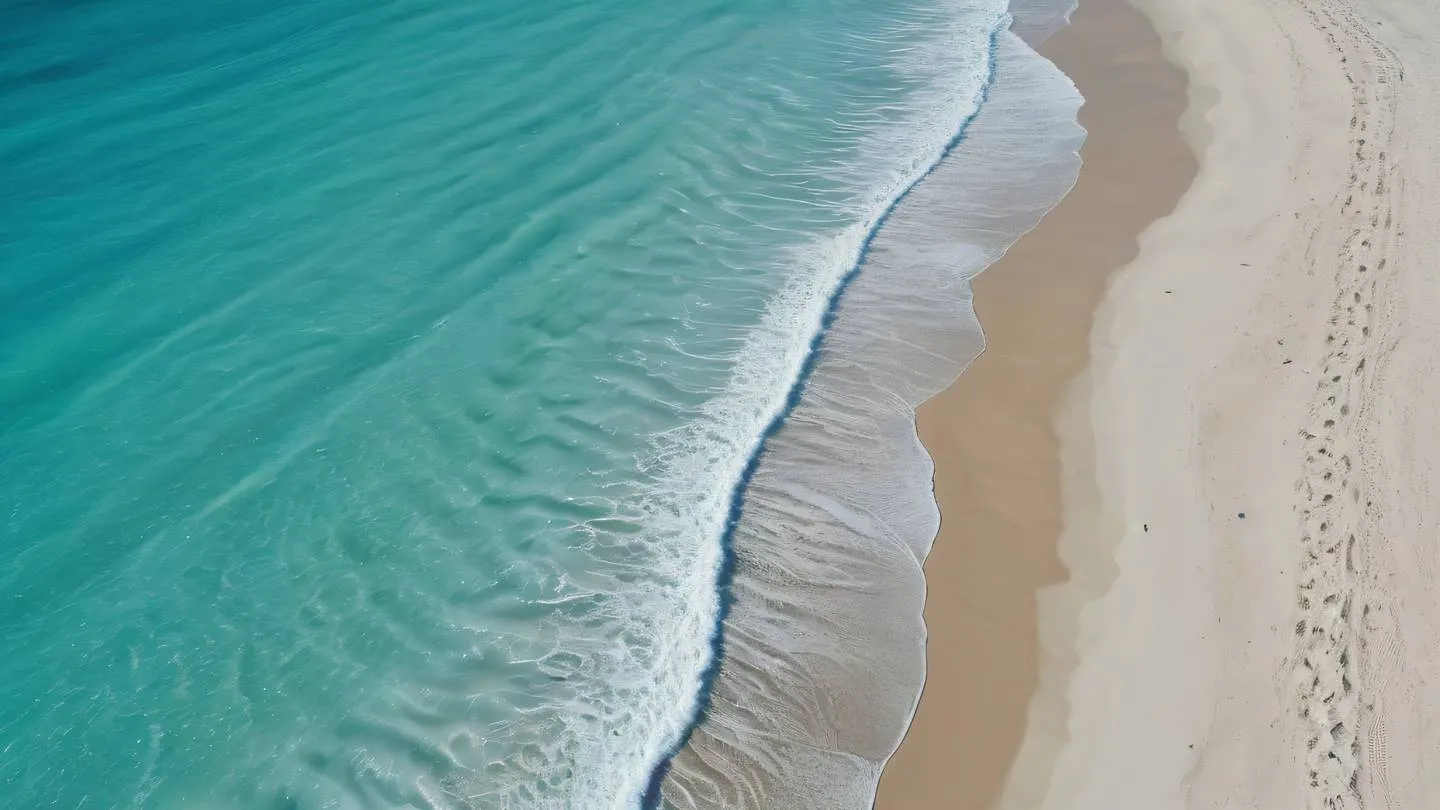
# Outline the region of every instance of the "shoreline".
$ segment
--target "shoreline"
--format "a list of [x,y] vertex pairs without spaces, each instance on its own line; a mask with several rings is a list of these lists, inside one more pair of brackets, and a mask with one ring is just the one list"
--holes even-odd
[[778,435],[801,402],[809,382],[819,366],[821,349],[836,320],[847,292],[860,275],[880,233],[901,206],[927,178],[931,177],[963,141],[987,100],[994,81],[1000,39],[1008,29],[1001,24],[990,32],[986,53],[987,77],[971,110],[925,170],[905,184],[880,213],[864,237],[854,261],[838,281],[825,304],[818,329],[813,333],[796,375],[784,397],[780,409],[770,417],[745,462],[740,476],[728,498],[724,530],[720,539],[721,559],[714,581],[718,605],[709,637],[710,656],[700,676],[700,685],[688,719],[678,739],[668,747],[648,773],[639,803],[641,810],[661,810],[664,787],[676,761],[706,719],[725,660],[725,626],[735,601],[734,591],[737,560],[735,537],[749,490],[771,440]]
[[[742,806],[748,794],[776,802],[799,798],[805,788],[773,771],[772,762],[790,756],[789,768],[844,771],[827,785],[837,806],[869,806],[882,763],[905,731],[922,677],[920,617],[913,607],[924,589],[918,562],[933,537],[936,517],[929,489],[930,463],[915,433],[914,407],[949,382],[981,350],[978,324],[952,314],[971,305],[967,281],[1052,208],[1073,181],[1081,132],[1074,118],[1081,99],[1065,77],[1012,33],[1010,15],[997,15],[985,29],[987,70],[974,104],[933,161],[905,185],[867,230],[854,263],[833,293],[783,409],[767,426],[732,497],[724,544],[728,566],[720,572],[724,636],[711,635],[715,656],[702,684],[700,720],[650,773],[641,806],[667,801],[678,806]],[[804,472],[816,457],[863,465],[848,442],[834,442],[835,415],[874,456],[868,460],[881,477],[909,478],[909,508],[897,508],[895,491],[847,489],[827,465],[813,465],[813,479]],[[848,359],[861,354],[885,356],[896,373],[881,377],[847,374]],[[825,701],[789,701],[785,691],[769,688],[772,677],[782,685],[813,689],[829,679]],[[1008,158],[1027,158],[1037,169],[1033,177],[999,177],[990,169]],[[856,637],[887,628],[873,619],[892,610],[899,632],[856,646]],[[842,584],[833,580],[859,554],[870,558],[864,578]],[[853,650],[856,656],[828,674],[817,671],[816,662]],[[917,317],[935,319],[928,332],[911,335]],[[809,590],[814,599],[796,599],[796,582],[815,582]],[[811,627],[807,644],[796,645],[796,624]],[[736,737],[763,734],[764,744],[736,745]],[[802,523],[784,519],[798,508],[812,511]],[[957,158],[957,146],[991,143]],[[873,549],[877,534],[895,541],[887,548]],[[941,250],[960,261],[933,261]],[[873,712],[864,722],[850,706]],[[872,766],[855,770],[857,756]],[[838,603],[826,606],[827,588]]]
[[[1433,265],[1440,248],[1440,200],[1431,187],[1439,175],[1440,89],[1423,80],[1440,69],[1440,21],[1417,0],[1240,0],[1218,6],[1205,0],[1135,0],[1163,41],[1164,54],[1188,74],[1187,104],[1178,127],[1199,165],[1175,208],[1141,230],[1135,255],[1111,277],[1084,341],[1091,357],[1055,415],[1063,508],[1058,551],[1073,578],[1039,593],[1040,667],[1019,754],[1004,781],[998,807],[1017,810],[1179,810],[1196,807],[1422,807],[1434,804],[1440,781],[1427,757],[1440,741],[1431,719],[1440,708],[1440,659],[1431,642],[1440,632],[1440,552],[1437,548],[1440,423],[1440,321],[1432,312],[1440,287]],[[954,719],[929,748],[948,767],[933,790],[902,806],[994,807],[962,770],[975,764],[947,753],[1010,726],[961,726]],[[983,648],[940,648],[993,671]],[[963,608],[961,568],[943,581]],[[1029,583],[1014,576],[993,589],[1007,594]],[[1022,486],[995,487],[1013,499]]]
[[[927,678],[911,726],[883,772],[874,806],[881,809],[933,806],[988,810],[1000,799],[1022,746],[1039,739],[1063,740],[1064,702],[1050,711],[1031,711],[1031,701],[1041,683],[1069,669],[1063,640],[1041,637],[1040,592],[1066,580],[1058,549],[1062,523],[1061,456],[1053,424],[1071,382],[1086,367],[1092,319],[1112,274],[1136,255],[1138,234],[1175,205],[1195,174],[1194,159],[1177,126],[1186,102],[1185,73],[1164,58],[1155,28],[1125,0],[1081,0],[1068,25],[1036,49],[1070,76],[1087,100],[1079,119],[1090,133],[1081,151],[1084,166],[1071,193],[998,261],[974,280],[975,307],[988,341],[986,352],[947,390],[917,409],[920,438],[935,462],[935,491],[942,522],[926,565]],[[1035,769],[1042,782],[1026,784],[1026,795],[1043,788],[1047,770]],[[1053,726],[1037,738],[1033,726],[1036,722]]]

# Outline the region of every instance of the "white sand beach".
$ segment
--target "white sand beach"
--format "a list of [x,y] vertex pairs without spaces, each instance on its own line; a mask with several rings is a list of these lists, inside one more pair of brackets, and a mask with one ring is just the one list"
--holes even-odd
[[[1064,667],[1042,666],[1036,591],[1064,581],[1066,572],[1056,551],[1063,523],[1060,443],[1052,422],[1072,381],[1089,365],[1088,338],[1111,274],[1137,256],[1136,236],[1150,223],[1172,210],[1194,177],[1196,163],[1177,126],[1186,105],[1185,72],[1165,59],[1155,27],[1124,0],[1083,0],[1067,27],[1040,45],[1040,52],[1070,76],[1086,99],[1078,117],[1088,133],[1081,151],[1083,166],[1073,190],[1038,225],[974,281],[975,307],[986,334],[987,351],[947,390],[918,409],[918,433],[935,463],[934,492],[941,514],[940,530],[924,566],[926,581],[927,672],[924,690],[903,744],[886,765],[875,802],[878,809],[988,810],[996,804],[1021,744],[1030,703],[1041,680]],[[1054,711],[1052,723],[1063,724],[1063,711]]]
[[1139,257],[1116,274],[1095,319],[1089,371],[1077,381],[1058,421],[1064,470],[1065,527],[1059,548],[1072,580],[1040,592],[1041,684],[1000,807],[1057,810],[1167,810],[1171,808],[1440,808],[1440,642],[1440,508],[1435,462],[1440,446],[1440,165],[1440,12],[1421,0],[1140,0],[1172,57],[1190,74],[1190,106],[1180,126],[1199,159],[1199,174],[1174,211],[1141,234]]

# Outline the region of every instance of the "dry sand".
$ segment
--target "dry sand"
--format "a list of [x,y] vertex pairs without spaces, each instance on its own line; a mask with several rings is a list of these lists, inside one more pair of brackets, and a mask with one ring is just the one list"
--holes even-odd
[[[1168,47],[1192,77],[1192,105],[1181,126],[1201,157],[1199,174],[1174,213],[1145,231],[1139,257],[1114,278],[1092,333],[1093,368],[1079,384],[1062,425],[1067,474],[1066,559],[1113,558],[1119,570],[1104,596],[1081,612],[1078,667],[1066,687],[1065,735],[1046,741],[1038,717],[1014,771],[1005,806],[1076,810],[1167,810],[1171,808],[1440,808],[1440,772],[1428,762],[1440,746],[1433,720],[1440,705],[1440,609],[1434,578],[1440,541],[1433,463],[1440,437],[1440,277],[1435,264],[1440,201],[1434,141],[1440,131],[1437,67],[1440,14],[1425,0],[1142,0]],[[1042,625],[1059,621],[1065,600],[1042,601]],[[1041,802],[1020,799],[1037,778],[1050,785]],[[1099,510],[1085,509],[1085,490],[1098,482]],[[1056,708],[1041,690],[1034,716]]]
[[[1191,80],[1181,130],[1200,158],[1198,174],[1173,213],[1144,230],[1138,257],[1112,278],[1090,334],[1091,367],[1076,380],[1055,420],[1061,439],[1058,463],[1027,402],[1049,402],[1054,359],[1032,354],[1066,308],[1033,300],[1060,275],[1023,258],[1103,170],[1089,156],[1075,193],[976,286],[991,352],[922,415],[922,436],[934,453],[945,528],[928,563],[931,676],[913,730],[882,781],[880,808],[995,807],[1056,810],[1170,810],[1174,808],[1440,808],[1440,621],[1440,515],[1434,459],[1440,446],[1440,189],[1440,13],[1426,0],[1138,0]],[[1053,549],[1057,480],[1065,503],[1059,553],[1072,577],[1062,584]],[[1098,108],[1097,87],[1065,65]],[[1035,587],[1042,645],[1035,674]],[[1104,3],[1084,0],[1077,21]],[[1132,193],[1151,193],[1148,174]],[[1014,304],[997,308],[1009,284]]]
[[1036,590],[1065,577],[1055,549],[1061,528],[1060,460],[1052,420],[1070,381],[1084,368],[1093,313],[1111,272],[1136,256],[1135,235],[1175,204],[1193,176],[1194,161],[1176,127],[1186,99],[1183,72],[1163,60],[1158,37],[1145,18],[1122,0],[1083,0],[1068,26],[1040,49],[1074,80],[1087,100],[1079,118],[1090,133],[1082,149],[1083,167],[1074,190],[1039,225],[975,281],[976,310],[987,335],[987,352],[949,389],[919,410],[920,437],[936,461],[935,487],[943,524],[925,566],[929,589],[925,613],[929,636],[926,686],[907,737],[886,767],[876,800],[879,809],[946,808],[984,809],[993,806],[1021,742],[1028,707],[1039,677]]

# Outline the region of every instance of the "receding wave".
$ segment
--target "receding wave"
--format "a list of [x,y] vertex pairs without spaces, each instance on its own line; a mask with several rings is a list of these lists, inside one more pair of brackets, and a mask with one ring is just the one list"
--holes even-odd
[[[907,727],[923,679],[922,566],[939,522],[929,484],[931,464],[915,433],[913,408],[946,386],[982,350],[984,340],[972,310],[968,282],[1029,228],[1073,185],[1083,133],[1074,118],[1081,100],[1068,79],[1012,32],[1007,18],[993,30],[982,103],[943,151],[924,153],[928,167],[871,220],[849,257],[849,271],[831,293],[784,409],[769,426],[736,495],[720,586],[727,600],[703,717],[673,760],[662,768],[664,803],[673,808],[869,808],[880,772]],[[1033,17],[1024,21],[1034,33],[1053,30],[1053,24]]]

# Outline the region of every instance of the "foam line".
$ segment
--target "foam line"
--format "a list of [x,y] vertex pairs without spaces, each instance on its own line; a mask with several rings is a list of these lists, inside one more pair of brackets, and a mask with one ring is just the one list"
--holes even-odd
[[725,648],[724,625],[733,602],[732,587],[736,561],[734,535],[742,514],[747,489],[757,470],[769,439],[783,428],[787,419],[801,401],[806,386],[817,364],[826,336],[835,320],[846,291],[863,270],[876,236],[911,193],[943,163],[964,140],[967,131],[987,101],[996,74],[1000,37],[1009,30],[1013,17],[1005,13],[991,32],[984,70],[984,78],[975,107],[962,119],[955,133],[943,147],[935,160],[901,190],[881,212],[867,231],[852,265],[836,286],[817,330],[811,339],[808,351],[779,412],[774,415],[760,435],[732,491],[726,524],[719,541],[721,545],[721,561],[716,573],[715,585],[718,597],[718,606],[710,638],[711,656],[701,676],[689,723],[676,742],[667,750],[653,767],[640,801],[643,810],[659,810],[664,781],[675,757],[686,745],[696,729],[704,720],[712,698],[715,681],[723,665]]

